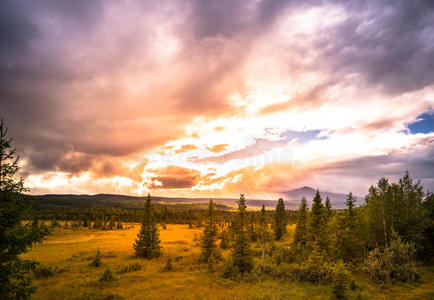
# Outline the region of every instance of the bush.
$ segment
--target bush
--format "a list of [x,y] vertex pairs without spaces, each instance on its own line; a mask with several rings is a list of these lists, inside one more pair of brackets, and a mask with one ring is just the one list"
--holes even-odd
[[338,264],[334,265],[333,272],[334,283],[332,291],[333,298],[336,299],[347,299],[347,295],[346,294],[348,287],[349,276],[349,272],[345,269],[345,266],[341,263],[336,263]]
[[389,283],[393,281],[412,282],[418,279],[419,275],[416,265],[415,257],[416,251],[414,243],[404,242],[402,240],[396,232],[392,232],[390,245],[382,250],[376,249],[370,251],[364,265],[364,269],[369,277],[374,280]]
[[131,263],[127,265],[119,265],[117,269],[116,273],[121,274],[129,273],[132,272],[136,271],[141,270],[142,266],[140,263]]
[[171,257],[169,257],[166,262],[165,266],[162,268],[162,272],[168,272],[173,271],[173,267]]
[[54,267],[38,264],[34,270],[33,272],[35,276],[35,278],[39,279],[46,278],[54,276],[57,271],[57,268],[52,268]]
[[112,272],[109,268],[106,268],[106,269],[100,278],[99,281],[104,282],[111,282],[116,280],[116,278]]
[[232,259],[230,258],[226,260],[225,259],[224,269],[222,275],[222,277],[227,278],[236,278],[238,274],[237,268],[235,266]]

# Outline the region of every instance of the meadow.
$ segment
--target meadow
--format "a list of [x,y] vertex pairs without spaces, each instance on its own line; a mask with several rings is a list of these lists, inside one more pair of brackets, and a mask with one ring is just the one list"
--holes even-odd
[[[140,227],[139,223],[126,223],[127,229],[117,230],[101,230],[79,227],[66,229],[62,227],[55,228],[42,244],[35,245],[24,257],[40,262],[39,271],[34,274],[37,289],[32,299],[187,299],[330,299],[332,285],[280,280],[263,275],[259,276],[252,274],[236,279],[226,279],[221,276],[222,263],[216,266],[215,272],[209,272],[205,266],[198,263],[200,248],[199,239],[204,228],[178,224],[167,224],[166,229],[159,227],[160,236],[163,253],[160,257],[150,260],[135,258],[132,246]],[[421,269],[421,278],[414,284],[378,284],[367,280],[361,275],[353,274],[354,288],[348,291],[348,298],[353,299],[434,299],[434,269],[425,267]],[[289,225],[286,237],[277,243],[284,245],[290,245],[294,230],[294,225]],[[108,267],[113,273],[116,279],[106,282],[99,280]],[[102,265],[98,267],[90,266],[99,248],[101,255]],[[165,267],[170,257],[173,269],[167,271]],[[229,257],[231,249],[221,251],[224,258]],[[253,244],[253,249],[259,252],[259,245]]]

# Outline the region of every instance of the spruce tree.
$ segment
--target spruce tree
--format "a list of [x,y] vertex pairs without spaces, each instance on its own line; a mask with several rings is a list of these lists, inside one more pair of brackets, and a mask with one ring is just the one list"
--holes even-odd
[[281,197],[278,201],[276,208],[275,214],[274,231],[275,239],[279,241],[282,237],[285,232],[286,234],[286,224],[287,224],[285,208],[284,203],[282,198]]
[[161,254],[160,250],[160,245],[159,234],[154,215],[151,196],[148,194],[144,207],[143,218],[142,224],[136,240],[133,246],[135,253],[137,257],[146,258],[152,258],[157,257]]
[[246,228],[247,219],[246,214],[246,201],[244,195],[245,194],[241,194],[239,200],[237,201],[238,205],[238,211],[234,228],[235,232],[235,237],[234,248],[232,254],[233,263],[235,267],[239,273],[249,272],[253,267],[252,254]]
[[327,218],[326,214],[327,214],[326,210],[322,202],[321,196],[318,189],[313,200],[311,212],[310,229],[311,242],[313,247],[318,247],[319,250],[326,250],[327,236],[326,231],[327,233]]
[[208,263],[211,258],[215,261],[221,260],[221,255],[218,250],[216,245],[217,235],[217,227],[215,223],[214,216],[214,208],[213,201],[210,199],[209,203],[208,216],[207,222],[203,233],[201,250],[200,261],[203,262]]
[[327,195],[325,203],[325,208],[327,213],[327,217],[330,218],[331,214],[331,212],[332,206],[329,198]]
[[29,273],[35,266],[35,262],[21,258],[21,254],[29,250],[34,243],[41,242],[50,231],[46,225],[33,222],[26,224],[23,221],[29,208],[23,204],[23,199],[22,194],[28,190],[24,186],[23,178],[18,178],[19,165],[18,164],[19,158],[16,154],[16,150],[11,145],[12,140],[7,138],[7,129],[2,119],[0,123],[0,267],[0,299],[28,299],[34,290]]
[[346,215],[347,222],[346,222],[348,227],[350,227],[350,229],[354,229],[355,225],[355,212],[354,210],[356,199],[352,194],[352,192],[350,192],[347,197],[346,201],[347,211],[347,217]]
[[297,215],[297,219],[295,231],[294,235],[294,239],[292,245],[292,249],[299,251],[304,251],[306,247],[308,239],[308,213],[307,202],[305,198],[303,197],[300,204]]
[[265,210],[265,206],[263,205],[261,210],[260,221],[260,232],[261,250],[261,259],[264,260],[265,256],[265,246],[267,231],[267,226]]

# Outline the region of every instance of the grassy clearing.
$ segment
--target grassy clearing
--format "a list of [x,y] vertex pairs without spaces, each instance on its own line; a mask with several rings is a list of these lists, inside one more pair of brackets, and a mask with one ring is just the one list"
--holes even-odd
[[[35,246],[32,251],[24,255],[42,263],[54,272],[45,276],[40,276],[34,281],[38,287],[33,299],[239,299],[329,299],[331,294],[331,286],[305,283],[279,281],[264,277],[258,279],[246,278],[235,281],[221,278],[218,274],[206,273],[206,266],[200,266],[196,263],[200,249],[193,237],[201,235],[202,229],[197,228],[189,229],[187,225],[167,225],[166,231],[160,228],[160,236],[163,248],[163,256],[150,261],[133,257],[132,245],[139,229],[139,224],[131,224],[133,228],[122,230],[103,231],[84,228],[65,229],[58,228],[40,245]],[[350,299],[434,299],[434,269],[423,269],[421,281],[415,284],[401,284],[390,286],[373,284],[361,277],[355,278],[357,287],[349,292]],[[101,251],[102,263],[100,267],[89,266],[95,256],[97,249]],[[108,267],[116,278],[108,282],[99,280]],[[163,268],[169,256],[173,262],[173,271],[164,271]],[[231,250],[225,250],[223,256],[228,256]]]

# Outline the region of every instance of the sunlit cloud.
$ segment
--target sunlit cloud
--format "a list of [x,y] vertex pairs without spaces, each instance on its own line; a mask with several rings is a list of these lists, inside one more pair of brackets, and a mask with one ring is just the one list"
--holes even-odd
[[434,21],[429,3],[345,1],[148,1],[144,2],[116,1],[69,3],[38,1],[29,5],[20,1],[4,1],[0,15],[5,32],[15,32],[0,36],[0,113],[7,123],[22,159],[22,173],[33,193],[94,193],[153,194],[171,196],[235,197],[241,191],[254,198],[277,197],[289,189],[306,185],[334,192],[351,190],[360,196],[381,176],[399,176],[407,169],[429,189],[434,190],[434,173],[427,168],[434,145],[432,114],[434,107]]

